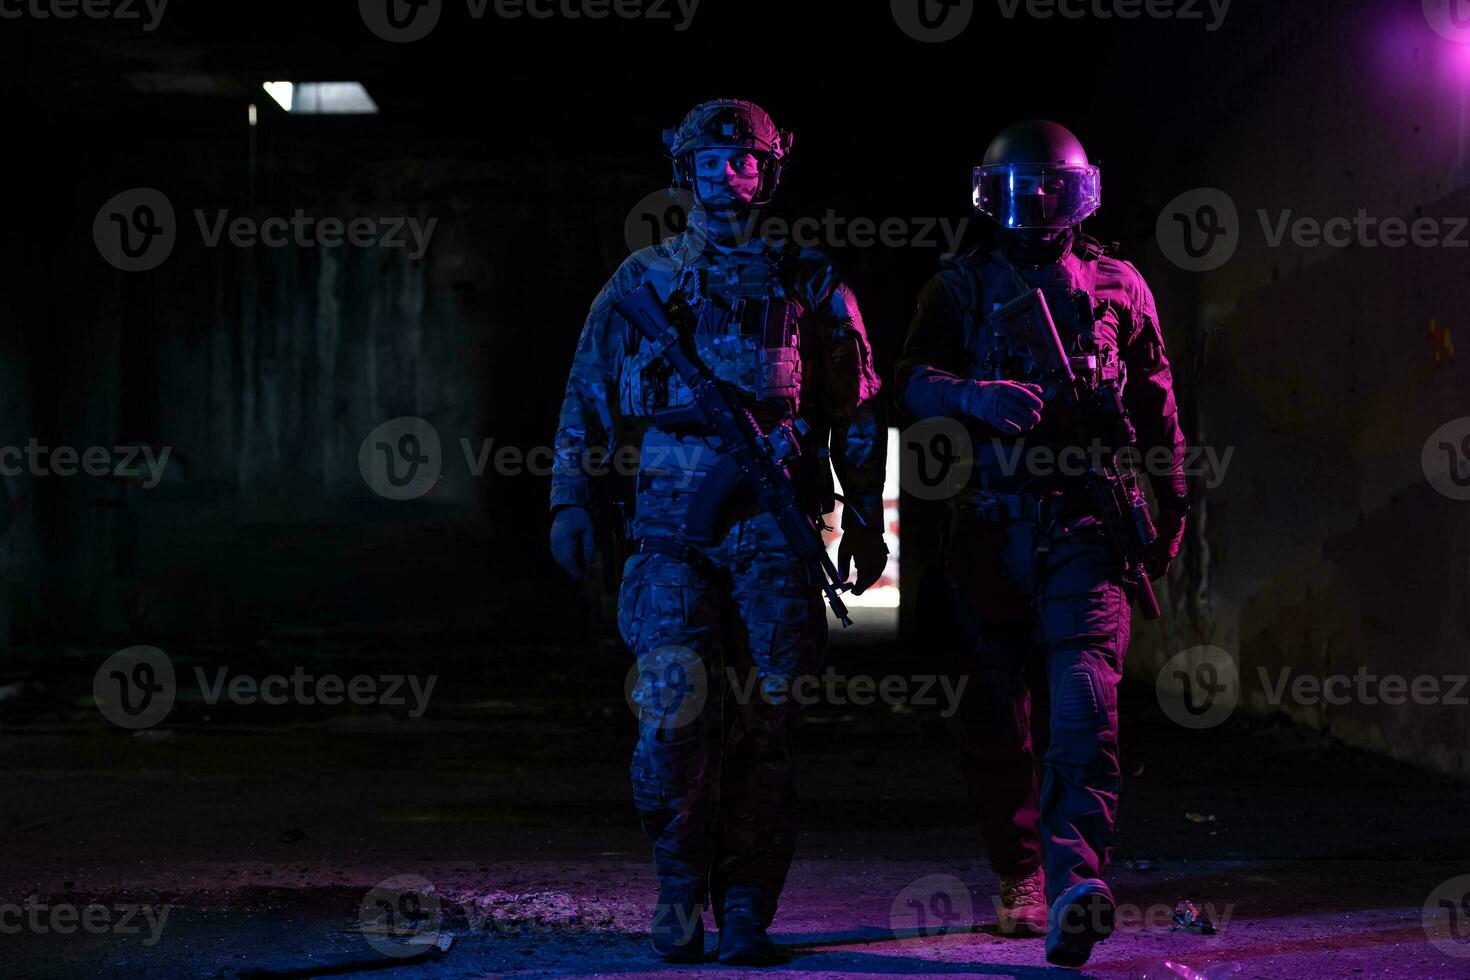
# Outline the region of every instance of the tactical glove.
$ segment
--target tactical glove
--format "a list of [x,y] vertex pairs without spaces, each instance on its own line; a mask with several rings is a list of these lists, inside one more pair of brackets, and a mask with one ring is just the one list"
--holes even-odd
[[847,581],[853,560],[857,561],[857,578],[852,591],[852,595],[861,595],[879,579],[885,571],[889,552],[880,530],[856,527],[843,530],[839,543],[838,559],[840,579]]
[[1156,524],[1158,536],[1148,551],[1145,562],[1147,572],[1152,579],[1161,578],[1167,573],[1172,562],[1180,552],[1186,525],[1186,515],[1182,512],[1170,510],[1161,510]]
[[966,413],[1006,435],[1018,435],[1030,430],[1039,424],[1044,403],[1040,395],[1043,389],[1038,385],[1002,381],[975,381],[965,394],[964,407]]
[[551,529],[551,548],[556,561],[574,580],[581,581],[594,552],[594,540],[593,525],[590,513],[584,506],[570,506],[559,510],[555,515]]

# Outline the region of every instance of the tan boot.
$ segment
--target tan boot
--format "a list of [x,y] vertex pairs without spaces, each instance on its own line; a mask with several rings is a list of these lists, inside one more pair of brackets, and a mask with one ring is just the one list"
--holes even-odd
[[1044,880],[1042,871],[1038,870],[1028,876],[1020,878],[1001,878],[1000,899],[998,906],[998,923],[1000,931],[1006,936],[1040,936],[1046,934],[1048,909],[1044,893]]

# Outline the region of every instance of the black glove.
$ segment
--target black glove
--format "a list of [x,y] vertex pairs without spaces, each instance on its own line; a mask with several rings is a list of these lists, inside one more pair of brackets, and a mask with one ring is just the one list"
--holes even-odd
[[852,563],[855,558],[857,567],[857,578],[851,594],[860,595],[880,579],[886,568],[889,552],[881,532],[874,529],[856,527],[849,529],[844,529],[840,538],[838,552],[839,576],[843,581],[847,581]]
[[1159,579],[1167,573],[1171,564],[1180,552],[1186,525],[1186,513],[1170,510],[1162,510],[1156,523],[1158,536],[1148,550],[1145,557],[1146,571],[1151,579]]
[[556,561],[574,580],[581,581],[594,552],[594,541],[593,524],[590,513],[584,506],[570,506],[556,512],[551,529],[551,548]]
[[1043,389],[1039,385],[1002,381],[980,381],[975,383],[965,392],[964,407],[966,413],[1006,435],[1018,435],[1032,429],[1040,422],[1044,402],[1040,396]]

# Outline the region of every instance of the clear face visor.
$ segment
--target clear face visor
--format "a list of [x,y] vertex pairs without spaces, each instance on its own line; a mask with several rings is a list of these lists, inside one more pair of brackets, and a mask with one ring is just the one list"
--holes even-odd
[[975,209],[1008,229],[1063,229],[1077,225],[1097,211],[1101,204],[1100,171],[1096,166],[1027,165],[1002,165],[974,168],[973,197]]

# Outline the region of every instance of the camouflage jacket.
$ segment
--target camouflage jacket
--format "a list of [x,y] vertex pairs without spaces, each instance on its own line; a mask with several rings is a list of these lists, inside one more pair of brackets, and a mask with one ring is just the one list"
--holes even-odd
[[555,441],[557,459],[551,490],[551,509],[587,503],[589,493],[588,452],[608,446],[617,433],[639,446],[638,509],[641,519],[658,509],[674,509],[676,498],[693,490],[715,459],[707,440],[659,430],[651,421],[652,412],[690,403],[688,388],[613,309],[614,302],[650,282],[666,302],[676,289],[698,318],[694,347],[713,372],[743,393],[757,421],[766,427],[799,415],[812,427],[803,446],[806,466],[793,474],[813,491],[813,499],[830,510],[831,472],[834,467],[849,505],[875,526],[881,526],[886,443],[875,412],[880,383],[855,296],[823,253],[755,239],[731,248],[716,248],[689,230],[659,245],[640,250],[625,261],[594,302],[584,325],[569,377]]

